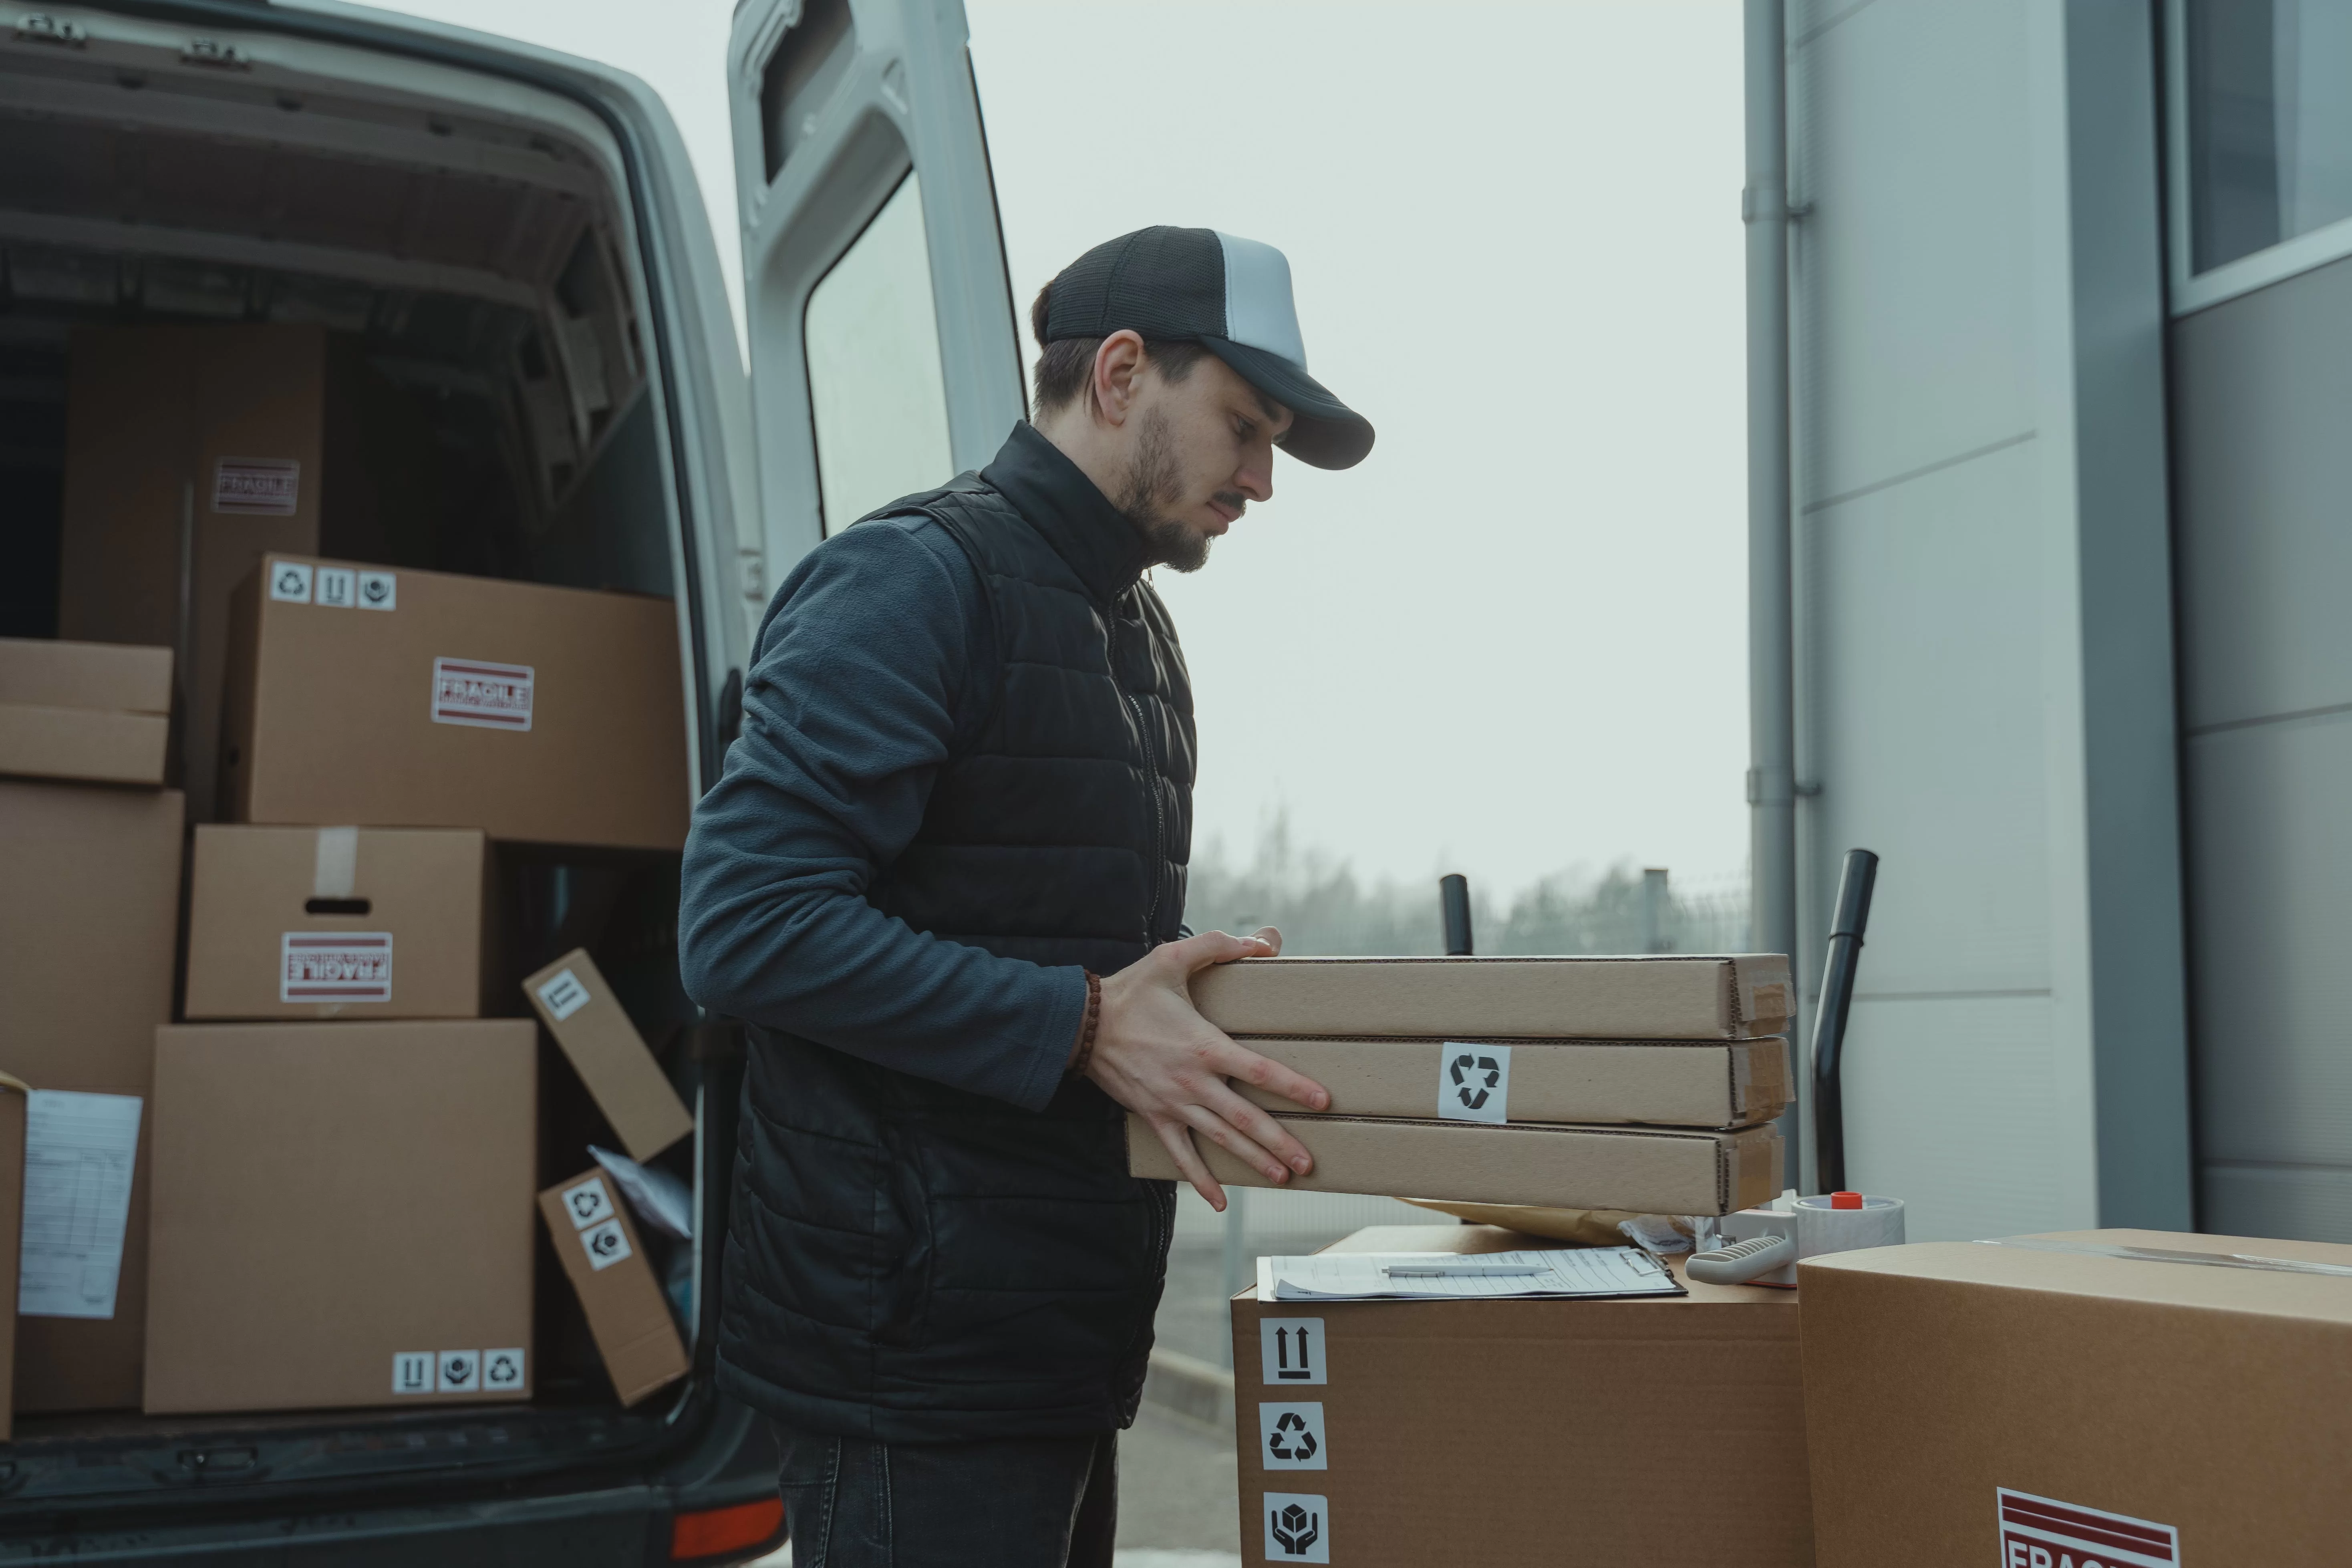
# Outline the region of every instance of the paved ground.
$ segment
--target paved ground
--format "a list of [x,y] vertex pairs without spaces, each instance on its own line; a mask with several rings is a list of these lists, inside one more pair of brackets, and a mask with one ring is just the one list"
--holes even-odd
[[[1139,1549],[1182,1549],[1225,1553],[1224,1563],[1236,1565],[1238,1532],[1235,1459],[1231,1434],[1214,1434],[1205,1426],[1147,1405],[1120,1444],[1120,1514],[1118,1538],[1120,1568],[1179,1568],[1178,1561],[1129,1560],[1130,1552]],[[1202,1559],[1196,1568],[1210,1568],[1213,1559]]]

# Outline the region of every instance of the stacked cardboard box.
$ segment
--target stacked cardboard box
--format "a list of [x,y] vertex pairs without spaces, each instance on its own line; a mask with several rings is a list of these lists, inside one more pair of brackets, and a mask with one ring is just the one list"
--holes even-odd
[[[1276,959],[1243,961],[1195,975],[1191,993],[1202,1014],[1246,1047],[1321,1082],[1333,1095],[1328,1110],[1314,1114],[1263,1091],[1248,1090],[1314,1155],[1315,1171],[1288,1184],[1303,1189],[1584,1209],[1717,1215],[1768,1199],[1781,1191],[1781,1142],[1771,1124],[1790,1098],[1785,1028],[1790,998],[1787,961],[1776,956],[1625,958]],[[1176,1166],[1146,1123],[1129,1119],[1130,1167],[1139,1176],[1174,1177]],[[1232,1185],[1266,1184],[1250,1166],[1198,1140],[1211,1173]]]
[[[1245,1560],[1422,1568],[1427,1564],[1659,1563],[1807,1568],[1813,1563],[1796,1293],[1687,1282],[1687,1296],[1652,1299],[1269,1302],[1244,1289],[1232,1303],[1241,1540]],[[1529,1238],[1487,1226],[1371,1228],[1337,1245],[1334,1250],[1482,1253],[1530,1246]]]

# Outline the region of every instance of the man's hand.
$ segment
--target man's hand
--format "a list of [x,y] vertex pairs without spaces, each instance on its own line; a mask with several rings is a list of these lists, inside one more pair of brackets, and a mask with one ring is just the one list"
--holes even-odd
[[1220,1213],[1226,1207],[1223,1187],[1209,1173],[1192,1140],[1197,1131],[1276,1184],[1312,1170],[1312,1156],[1265,1110],[1238,1094],[1226,1079],[1240,1080],[1319,1112],[1330,1103],[1327,1089],[1303,1075],[1242,1047],[1200,1016],[1188,994],[1189,977],[1212,964],[1279,953],[1280,933],[1270,926],[1245,939],[1213,931],[1162,945],[1102,983],[1096,1043],[1086,1074],[1116,1101],[1147,1120],[1191,1184]]

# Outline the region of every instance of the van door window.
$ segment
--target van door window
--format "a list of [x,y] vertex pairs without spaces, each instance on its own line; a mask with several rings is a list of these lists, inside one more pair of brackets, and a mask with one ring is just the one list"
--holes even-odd
[[803,334],[824,527],[828,535],[885,502],[940,485],[953,476],[946,400],[919,178],[910,171],[871,222],[815,287],[804,312]]

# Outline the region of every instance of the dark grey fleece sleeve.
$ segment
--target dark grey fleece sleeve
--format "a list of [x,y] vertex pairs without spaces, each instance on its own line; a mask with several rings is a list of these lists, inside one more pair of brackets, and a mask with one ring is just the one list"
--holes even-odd
[[685,855],[680,914],[681,974],[689,995],[715,1013],[793,1034],[881,1065],[1036,1110],[1053,1097],[1075,1039],[1087,991],[1079,967],[1049,968],[918,932],[868,901],[867,890],[919,831],[932,784],[963,719],[992,691],[995,654],[982,592],[968,559],[935,521],[887,517],[862,523],[828,541],[803,560],[771,604],[745,683],[742,727],[718,781],[697,805]]

